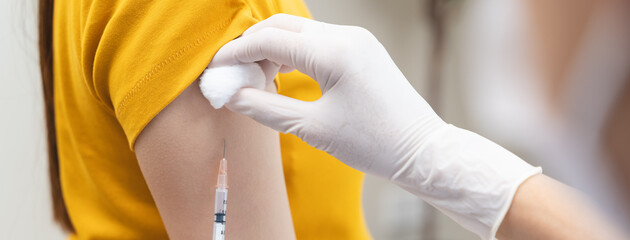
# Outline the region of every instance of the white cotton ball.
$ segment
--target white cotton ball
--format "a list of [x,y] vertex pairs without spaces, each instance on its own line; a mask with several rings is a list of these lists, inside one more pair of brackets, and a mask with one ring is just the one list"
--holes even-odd
[[200,88],[202,93],[215,109],[222,108],[240,88],[248,87],[260,89],[265,89],[265,74],[257,63],[243,63],[245,64],[240,64],[228,66],[214,67],[205,69],[200,78]]

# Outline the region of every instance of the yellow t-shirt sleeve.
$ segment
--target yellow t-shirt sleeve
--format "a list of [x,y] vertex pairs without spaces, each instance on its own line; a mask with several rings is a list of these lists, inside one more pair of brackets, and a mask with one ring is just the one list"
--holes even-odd
[[256,22],[248,5],[238,0],[200,0],[186,1],[168,0],[148,1],[117,1],[113,8],[111,2],[104,4],[95,1],[86,12],[96,14],[88,17],[84,25],[84,36],[81,56],[85,81],[93,96],[114,113],[124,131],[131,150],[138,135],[147,124],[198,77],[221,46],[240,35],[243,31]]

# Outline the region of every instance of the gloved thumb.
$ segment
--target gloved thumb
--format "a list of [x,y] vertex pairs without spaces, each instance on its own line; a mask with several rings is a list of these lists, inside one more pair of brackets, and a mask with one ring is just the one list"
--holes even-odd
[[235,93],[226,105],[227,108],[234,112],[240,113],[249,117],[260,123],[280,132],[298,135],[297,133],[302,129],[305,121],[305,117],[313,105],[312,103],[291,98],[262,90],[251,88],[242,88]]

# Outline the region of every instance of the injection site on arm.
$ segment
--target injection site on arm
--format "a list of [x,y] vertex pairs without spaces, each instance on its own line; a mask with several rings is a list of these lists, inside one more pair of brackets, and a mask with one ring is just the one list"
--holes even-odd
[[[211,239],[215,218],[214,205],[217,180],[221,178],[219,171],[223,154],[223,140],[227,143],[225,149],[230,159],[230,208],[229,213],[230,224],[225,225],[225,236],[229,239],[260,239],[261,234],[265,233],[265,239],[295,239],[282,167],[278,134],[252,120],[224,109],[214,110],[202,95],[197,82],[193,82],[190,86],[154,118],[141,133],[135,145],[138,162],[167,231],[170,239]],[[270,211],[275,213],[269,216]]]

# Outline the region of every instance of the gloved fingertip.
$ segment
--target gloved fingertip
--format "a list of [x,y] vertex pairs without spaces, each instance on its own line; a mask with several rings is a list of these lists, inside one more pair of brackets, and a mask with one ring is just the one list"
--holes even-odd
[[247,116],[262,124],[267,126],[277,131],[285,133],[291,133],[292,129],[296,129],[295,127],[301,123],[300,119],[304,118],[306,106],[307,103],[284,96],[256,89],[248,88],[243,88],[231,97],[226,106],[230,110]]
[[242,94],[242,90],[246,88],[242,88],[242,89],[237,90],[228,100],[224,105],[225,107],[234,112],[242,113],[246,111],[247,111],[247,109],[251,108],[251,104],[247,103],[250,102],[247,97]]
[[238,46],[239,42],[238,38],[236,39],[231,41],[222,46],[216,53],[207,67],[211,67],[226,66],[238,64],[240,62],[235,57],[234,51]]

